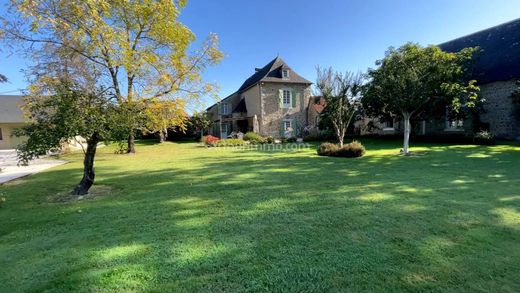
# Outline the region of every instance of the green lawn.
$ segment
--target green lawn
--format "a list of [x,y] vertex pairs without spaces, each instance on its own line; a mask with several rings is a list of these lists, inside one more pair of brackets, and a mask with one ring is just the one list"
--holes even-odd
[[490,291],[520,291],[520,146],[416,145],[412,150],[422,152],[420,157],[398,157],[399,143],[364,139],[367,150],[366,157],[354,159],[318,157],[313,148],[289,152],[232,150],[201,147],[192,143],[152,145],[139,145],[137,155],[115,155],[110,147],[100,149],[96,164],[98,197],[72,202],[60,202],[56,200],[80,180],[81,154],[66,155],[70,163],[0,187],[0,192],[7,200],[0,212],[0,292],[27,291],[276,291],[411,290]]

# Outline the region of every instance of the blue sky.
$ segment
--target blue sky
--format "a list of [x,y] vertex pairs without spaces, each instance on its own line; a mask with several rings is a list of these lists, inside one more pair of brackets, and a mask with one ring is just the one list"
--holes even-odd
[[[214,1],[190,0],[181,15],[181,21],[191,28],[198,38],[202,39],[212,32],[218,34],[220,39],[220,47],[226,56],[220,64],[208,70],[204,75],[205,79],[220,84],[220,96],[224,97],[236,90],[246,78],[254,72],[254,68],[263,66],[279,54],[294,70],[307,79],[314,81],[316,65],[331,66],[338,70],[364,71],[373,65],[375,60],[381,58],[388,46],[398,46],[410,41],[417,42],[424,45],[437,44],[520,17],[520,0],[495,1],[483,0],[393,1],[380,1],[324,0],[320,1],[274,0],[253,1],[249,0],[224,0]],[[0,52],[0,72],[10,77],[10,83],[0,85],[0,94],[27,87],[20,70],[27,66],[29,62],[14,56],[7,57],[6,52]],[[7,0],[0,0],[2,4]]]

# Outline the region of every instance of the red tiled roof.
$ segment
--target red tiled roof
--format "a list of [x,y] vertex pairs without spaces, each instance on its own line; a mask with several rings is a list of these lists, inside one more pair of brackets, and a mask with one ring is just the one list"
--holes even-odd
[[[321,114],[325,107],[326,107],[326,102],[324,98],[320,96],[313,96],[312,95],[311,100],[312,105],[316,112]],[[318,100],[318,103],[315,102]]]

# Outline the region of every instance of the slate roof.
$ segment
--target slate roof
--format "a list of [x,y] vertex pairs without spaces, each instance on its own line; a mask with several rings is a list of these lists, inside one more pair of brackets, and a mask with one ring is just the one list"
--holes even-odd
[[247,113],[247,109],[245,101],[245,99],[241,99],[240,101],[232,112],[233,113]]
[[472,78],[477,80],[478,83],[483,84],[497,81],[514,79],[515,78],[520,78],[520,18],[515,20],[465,36],[440,44],[439,47],[444,50],[450,52],[455,52],[467,47],[479,46],[483,51],[478,57],[474,70]]
[[[312,98],[311,96],[310,102],[317,113],[322,113],[326,106],[326,102],[324,98],[321,96],[313,96]],[[315,102],[318,101],[317,103]]]
[[[270,82],[293,83],[313,84],[311,82],[294,72],[281,58],[277,56],[276,58],[271,61],[266,65],[260,69],[247,79],[241,86],[238,91],[239,92],[246,90],[261,81]],[[289,75],[289,79],[282,79],[282,74],[281,69],[290,69]]]
[[24,116],[22,111],[20,107],[23,103],[23,96],[13,95],[0,95],[0,123],[21,123],[25,122]]
[[[278,56],[262,68],[255,68],[256,72],[248,78],[246,80],[240,87],[237,91],[231,94],[225,98],[220,101],[223,101],[233,96],[246,90],[260,82],[271,82],[288,83],[311,84],[313,83],[304,78],[299,75],[295,72]],[[288,79],[282,79],[282,68],[290,70]],[[205,110],[209,110],[218,104],[214,104],[209,107]]]

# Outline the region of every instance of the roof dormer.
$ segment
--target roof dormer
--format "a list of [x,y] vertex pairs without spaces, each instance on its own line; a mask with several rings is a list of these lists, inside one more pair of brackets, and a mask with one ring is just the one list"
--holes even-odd
[[282,79],[288,79],[286,80],[290,79],[290,72],[289,68],[286,68],[282,67],[281,69],[281,73]]

